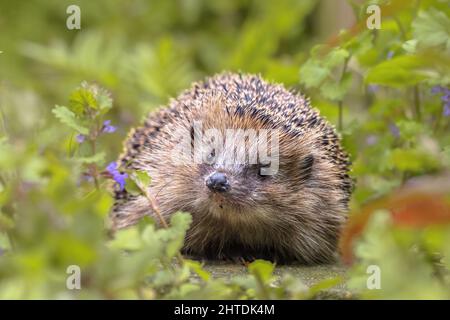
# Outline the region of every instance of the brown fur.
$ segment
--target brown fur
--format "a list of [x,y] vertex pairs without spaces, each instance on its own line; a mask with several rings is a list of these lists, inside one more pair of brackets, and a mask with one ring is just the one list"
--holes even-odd
[[[131,132],[119,164],[122,168],[144,170],[149,173],[153,181],[149,189],[156,197],[163,215],[168,218],[176,211],[186,211],[192,214],[193,222],[187,233],[184,250],[188,254],[213,258],[241,257],[249,259],[258,258],[280,261],[296,261],[304,263],[318,263],[333,260],[340,231],[345,220],[348,202],[352,186],[348,173],[349,160],[346,154],[342,149],[334,129],[310,107],[309,101],[304,96],[289,92],[281,85],[267,83],[257,76],[225,73],[195,84],[176,99],[171,101],[168,107],[150,115],[142,126]],[[227,168],[219,168],[227,173],[232,187],[226,194],[213,194],[205,185],[205,177],[215,170],[212,165],[190,163],[175,166],[170,162],[171,152],[179,137],[175,133],[184,130],[189,134],[194,120],[202,121],[204,129],[216,128],[222,131],[229,128],[250,129],[280,129],[279,170],[275,176],[260,177],[250,164]],[[114,229],[122,228],[135,223],[143,216],[151,211],[147,200],[144,196],[132,197],[124,191],[117,191],[112,218]],[[227,158],[225,149],[221,156]]]

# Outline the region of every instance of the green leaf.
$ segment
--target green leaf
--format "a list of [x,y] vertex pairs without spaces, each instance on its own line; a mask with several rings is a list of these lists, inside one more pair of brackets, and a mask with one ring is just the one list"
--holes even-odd
[[142,187],[146,188],[147,187],[151,184],[151,178],[147,172],[139,170],[140,171],[135,171],[133,176],[136,183]]
[[324,82],[320,87],[320,91],[323,97],[332,100],[337,101],[341,101],[344,97],[350,88],[352,81],[351,73],[346,73],[341,81],[336,81],[331,79]]
[[108,245],[111,248],[123,250],[139,250],[142,246],[142,242],[137,227],[129,227],[131,228],[122,229],[117,231],[114,236],[114,239],[109,242]]
[[90,134],[89,133],[89,129],[85,128],[81,123],[74,113],[64,106],[60,106],[56,105],[52,110],[52,111],[57,118],[63,123],[80,133],[86,135]]
[[[0,232],[0,248],[2,248],[2,250],[10,250],[11,248],[11,244],[6,232]],[[0,218],[2,218],[2,215],[0,215]],[[1,219],[0,222],[1,223]],[[1,224],[0,225],[1,228]]]
[[209,272],[203,269],[201,263],[197,261],[194,261],[185,259],[184,262],[189,268],[191,270],[197,274],[202,280],[207,281],[210,279],[211,275]]
[[160,244],[161,242],[159,235],[156,230],[154,224],[147,224],[142,232],[142,240],[148,245],[156,245],[157,243]]
[[109,92],[102,88],[99,88],[98,90],[97,99],[99,107],[99,109],[101,109],[103,113],[112,108],[112,100],[109,94]]
[[403,49],[407,52],[412,54],[416,52],[417,45],[418,41],[417,39],[413,39],[405,42],[402,46]]
[[170,241],[167,243],[166,252],[167,257],[171,258],[175,256],[180,250],[183,245],[183,237],[180,236],[180,237],[175,238]]
[[144,194],[140,187],[135,181],[134,179],[130,178],[130,174],[125,180],[125,188],[128,193],[135,196]]
[[186,231],[189,227],[192,221],[192,216],[188,213],[180,212],[176,212],[176,213],[172,215],[170,222],[171,227],[179,230]]
[[268,261],[257,259],[259,260],[256,260],[250,264],[249,264],[248,268],[251,274],[256,275],[264,282],[265,282],[269,281],[271,277],[274,270],[274,264]]
[[417,18],[413,21],[412,26],[413,33],[414,37],[418,40],[419,44],[425,47],[430,47],[444,45],[448,51],[450,48],[450,20],[448,16],[443,12],[439,11],[433,7],[428,10],[419,12]]
[[178,212],[171,216],[170,227],[171,228],[157,231],[161,234],[161,239],[168,240],[166,249],[166,253],[168,257],[172,257],[179,252],[183,244],[184,239],[186,231],[189,227],[192,221],[191,215],[187,213]]
[[179,295],[183,297],[188,297],[190,296],[192,292],[198,291],[200,288],[200,286],[195,284],[189,283],[185,283],[179,287]]
[[314,295],[318,294],[322,291],[330,289],[338,285],[343,282],[343,278],[339,276],[336,277],[323,280],[318,283],[311,286],[309,290],[309,294]]
[[[303,84],[308,88],[321,86],[326,79],[330,77],[333,69],[344,64],[346,58],[348,58],[349,54],[347,50],[340,48],[334,48],[323,57],[319,56],[324,49],[324,46],[316,46],[311,51],[311,58],[307,62],[303,64],[299,71],[300,81]],[[337,92],[337,87],[333,91],[330,95],[334,97],[341,94]],[[332,81],[334,80],[330,79],[328,80]]]
[[366,75],[365,82],[368,83],[385,85],[395,87],[402,87],[416,84],[427,78],[426,69],[427,63],[423,58],[416,56],[408,56],[404,55],[383,62],[370,69]]
[[401,121],[396,121],[396,125],[397,125],[400,131],[400,134],[402,138],[408,141],[415,142],[421,135],[421,134],[425,133],[425,127],[423,123],[414,121],[412,120],[399,120]]
[[338,66],[342,65],[345,61],[345,59],[349,57],[349,53],[347,50],[340,48],[333,48],[326,56],[323,61],[323,66],[328,69],[331,69]]
[[327,78],[330,72],[327,68],[322,67],[318,61],[310,59],[300,68],[300,82],[305,85],[306,88],[317,87]]
[[86,88],[88,84],[84,84],[70,95],[69,104],[69,109],[78,115],[86,114],[88,111],[88,109],[98,109],[98,103],[92,91]]
[[157,287],[161,287],[170,285],[170,284],[176,280],[176,275],[169,269],[162,269],[155,274],[152,280],[152,284]]
[[405,171],[418,172],[431,169],[437,167],[437,161],[427,153],[421,150],[415,149],[398,149],[393,150],[390,156],[389,161],[392,166],[397,169],[401,171]]
[[[373,33],[369,30],[363,31],[355,36],[352,36],[351,31],[347,30],[343,30],[339,36],[344,39],[348,37],[348,40],[341,44],[341,47],[352,53],[352,55],[357,56],[364,55],[369,51],[374,49],[373,37]],[[345,57],[346,58],[349,56]]]
[[86,157],[80,157],[76,158],[77,161],[88,164],[95,163],[100,165],[104,163],[105,157],[106,156],[105,152],[100,152],[92,156]]

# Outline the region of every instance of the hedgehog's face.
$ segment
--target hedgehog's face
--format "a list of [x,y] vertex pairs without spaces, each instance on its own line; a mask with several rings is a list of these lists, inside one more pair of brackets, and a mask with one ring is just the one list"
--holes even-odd
[[262,172],[271,166],[264,164],[253,164],[223,165],[215,163],[213,164],[204,164],[200,165],[200,173],[199,179],[203,186],[202,191],[207,201],[215,207],[223,208],[231,210],[241,211],[255,205],[256,202],[264,200],[264,195],[277,178],[273,175],[266,175]]
[[314,157],[307,148],[298,145],[292,149],[292,140],[286,136],[282,136],[282,139],[274,139],[272,134],[268,151],[261,151],[261,139],[256,139],[254,144],[246,140],[243,144],[235,143],[233,149],[226,142],[220,147],[206,143],[202,145],[202,162],[196,165],[195,189],[199,192],[196,196],[197,209],[209,212],[214,215],[223,215],[233,218],[246,218],[257,215],[264,216],[273,216],[278,214],[281,208],[286,208],[286,203],[293,203],[290,199],[298,198],[297,193],[302,191],[302,184],[307,183],[314,167]]
[[320,207],[313,201],[315,197],[310,195],[308,185],[318,186],[316,190],[326,190],[330,184],[325,175],[320,174],[321,170],[327,170],[322,160],[321,151],[313,144],[317,139],[314,132],[299,135],[264,121],[245,116],[230,116],[221,108],[216,112],[209,112],[206,116],[196,115],[197,121],[189,123],[182,137],[186,137],[189,143],[185,142],[182,146],[191,146],[182,153],[186,156],[187,161],[176,167],[175,172],[170,172],[170,183],[164,185],[168,199],[178,194],[178,201],[170,202],[184,204],[179,210],[184,210],[200,217],[206,213],[216,217],[224,217],[232,219],[248,219],[250,223],[261,217],[273,220],[290,214],[280,215],[280,212],[308,212],[308,207]]

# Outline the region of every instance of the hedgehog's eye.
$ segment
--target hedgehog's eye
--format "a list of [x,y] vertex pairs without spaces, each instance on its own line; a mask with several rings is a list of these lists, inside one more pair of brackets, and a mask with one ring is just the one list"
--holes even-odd
[[216,153],[215,155],[215,149],[212,149],[208,154],[206,158],[206,160],[208,163],[212,163],[214,161]]

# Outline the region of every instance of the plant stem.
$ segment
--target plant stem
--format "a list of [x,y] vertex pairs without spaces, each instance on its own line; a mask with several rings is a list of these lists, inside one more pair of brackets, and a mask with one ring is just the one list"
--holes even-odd
[[169,227],[163,216],[164,215],[162,215],[156,200],[146,189],[145,191],[146,188],[139,186],[140,188],[143,192],[145,196],[148,200],[150,203],[152,210],[154,211],[164,228],[168,228]]
[[270,295],[262,278],[258,272],[257,271],[254,275],[257,281],[257,283],[260,289],[262,295],[262,299],[266,299],[266,300],[270,299]]
[[0,173],[0,184],[5,187],[6,187],[7,183],[6,185],[6,180]]
[[339,131],[342,131],[343,125],[343,102],[341,99],[338,103],[338,127]]
[[419,86],[417,85],[415,85],[413,90],[414,98],[414,104],[416,116],[418,121],[422,120],[421,119],[421,114],[420,99],[420,95]]
[[[343,99],[342,99],[338,101],[338,127],[339,131],[342,131],[343,127]],[[351,59],[351,54],[349,54],[349,56],[345,59],[342,70],[341,75],[339,81],[339,83],[341,83],[344,77],[347,70],[349,60]]]
[[398,17],[397,16],[393,16],[393,18],[397,25],[401,35],[404,41],[405,39],[406,41],[407,37],[405,30],[402,25]]
[[442,111],[438,113],[435,121],[433,127],[433,132],[436,133],[438,132],[442,116],[442,112],[444,111]]
[[[144,195],[148,200],[150,204],[153,211],[156,215],[160,221],[161,225],[165,228],[169,228],[168,224],[164,218],[160,210],[155,197],[145,189],[147,188],[138,184],[139,188],[140,188]],[[184,264],[184,259],[180,252],[178,252],[177,257],[178,261],[179,260],[180,264]]]
[[2,131],[4,132],[4,136],[7,137],[8,137],[7,132],[6,124],[5,123],[5,117],[3,113],[1,106],[0,108],[0,123],[2,127]]
[[[97,190],[101,189],[99,188],[98,173],[97,166],[95,164],[92,166],[93,170],[93,176],[95,185]],[[91,144],[93,156],[94,155],[96,154],[96,143],[95,139],[93,140],[91,140]]]

